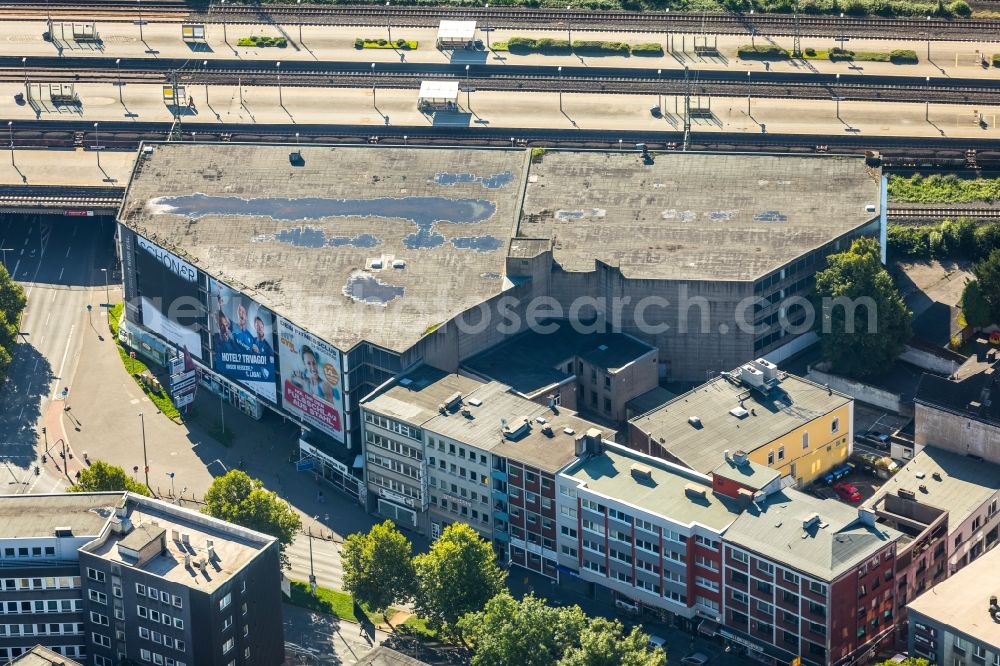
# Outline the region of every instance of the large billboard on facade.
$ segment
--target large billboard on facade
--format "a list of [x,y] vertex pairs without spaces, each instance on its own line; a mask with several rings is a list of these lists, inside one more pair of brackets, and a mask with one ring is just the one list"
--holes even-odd
[[183,350],[187,350],[194,356],[202,359],[201,331],[205,323],[205,309],[199,294],[199,273],[195,267],[171,253],[139,236],[135,236],[137,248],[136,255],[136,271],[138,275],[138,290],[142,313],[142,325]]
[[123,297],[126,317],[128,321],[137,324],[141,324],[141,318],[138,300],[138,289],[135,269],[136,237],[133,231],[124,225],[119,224],[118,228],[120,256],[123,280]]
[[212,367],[216,372],[229,379],[240,383],[262,398],[276,403],[276,381],[274,343],[274,317],[269,310],[217,280],[209,279],[209,326],[212,348]]
[[343,405],[340,352],[334,347],[297,327],[285,319],[278,317],[279,357],[281,371],[282,403],[285,410],[296,415],[304,422],[324,432],[340,442],[344,443]]

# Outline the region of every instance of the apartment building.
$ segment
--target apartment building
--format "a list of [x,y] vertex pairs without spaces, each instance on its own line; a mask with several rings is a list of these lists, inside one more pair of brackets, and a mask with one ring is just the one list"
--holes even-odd
[[[925,447],[899,471],[882,485],[877,494],[866,503],[888,524],[900,529],[909,522],[915,528],[923,523],[913,521],[920,516],[935,516],[940,512],[947,513],[945,543],[928,544],[933,550],[914,559],[920,568],[933,570],[931,585],[940,582],[942,576],[952,575],[1000,543],[1000,466],[936,447]],[[909,578],[900,583],[907,597],[901,600],[903,604],[924,591],[920,580]],[[940,537],[940,526],[934,522],[933,529]]]
[[[4,626],[2,656],[13,658],[30,650],[36,643],[94,666],[108,666],[125,662],[158,666],[280,664],[284,658],[278,543],[274,538],[167,503],[125,492],[0,497],[0,547],[4,548],[3,573],[4,618],[17,620]],[[7,549],[13,549],[14,558],[6,557]]]
[[878,524],[870,510],[853,508],[835,500],[822,500],[789,488],[781,491],[753,501],[725,532],[723,566],[723,627],[719,633],[733,644],[767,663],[787,663],[798,657],[803,663],[821,666],[841,661],[892,638],[896,612],[893,594],[894,559],[901,532]]
[[663,619],[696,622],[698,617],[717,622],[721,611],[721,534],[739,515],[741,501],[712,491],[712,477],[660,459],[654,458],[613,443],[583,439],[578,459],[557,475],[559,544],[558,568],[560,584],[615,603],[621,609],[634,613],[648,612]]
[[853,401],[851,397],[804,379],[782,372],[766,360],[759,359],[715,378],[653,411],[629,421],[628,441],[631,448],[708,474],[717,466],[725,450],[744,451],[751,462],[777,470],[785,480],[785,485],[806,485],[848,459],[853,447]]
[[36,646],[20,655],[20,656],[9,662],[9,666],[83,666],[80,662],[70,659],[59,653],[48,649],[40,645]]
[[[554,554],[552,515],[553,488],[542,488],[542,475],[549,476],[573,458],[573,434],[596,428],[604,437],[613,437],[613,433],[579,417],[572,410],[541,405],[515,393],[506,384],[482,381],[423,365],[368,396],[362,404],[366,468],[370,510],[435,539],[444,527],[454,522],[467,523],[495,545],[502,558],[514,556],[540,573],[553,574]],[[513,489],[508,491],[508,469],[513,469]]]
[[946,580],[938,584],[908,604],[910,623],[908,650],[910,655],[927,659],[931,662],[943,666],[1000,666],[1000,578],[996,575],[1000,568],[1000,550],[993,550]]

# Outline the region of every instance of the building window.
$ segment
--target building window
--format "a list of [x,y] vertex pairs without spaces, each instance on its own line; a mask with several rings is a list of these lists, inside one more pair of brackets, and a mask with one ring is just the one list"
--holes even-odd
[[809,444],[809,433],[805,431],[802,435],[802,448],[804,449],[808,448]]
[[810,581],[809,586],[810,591],[819,595],[826,596],[827,590],[825,584],[814,581]]
[[143,661],[147,661],[147,662],[151,661],[151,652],[146,649],[140,649],[140,657]]
[[773,465],[774,463],[774,452],[773,450],[768,452],[768,465]]
[[736,550],[731,550],[730,554],[733,560],[744,564],[748,564],[748,556],[745,552]]
[[235,644],[235,639],[231,637],[223,644],[222,649],[222,654],[226,654],[232,650]]
[[135,584],[136,592],[139,596],[145,596],[146,594],[146,588],[143,584],[137,583]]
[[99,582],[103,583],[107,580],[104,572],[88,567],[87,570],[87,575],[89,579]]
[[783,570],[783,579],[787,582],[789,582],[797,585],[799,582],[799,577],[795,574],[787,570]]
[[111,646],[111,642],[110,637],[94,632],[92,635],[92,643],[108,648]]
[[835,433],[839,432],[839,418],[834,418],[831,423],[831,433]]
[[227,593],[223,598],[219,600],[219,610],[222,611],[230,605],[231,601],[231,593]]

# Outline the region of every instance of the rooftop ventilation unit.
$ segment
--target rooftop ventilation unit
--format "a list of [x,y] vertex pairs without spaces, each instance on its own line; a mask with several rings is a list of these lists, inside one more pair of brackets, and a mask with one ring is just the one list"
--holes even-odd
[[208,560],[213,562],[217,559],[216,552],[213,546],[208,546],[207,550],[207,554]]
[[186,546],[190,546],[190,535],[186,533],[182,533],[181,536],[181,542]]
[[685,495],[689,498],[703,500],[707,498],[707,488],[701,485],[693,483],[689,483],[685,485]]
[[745,465],[748,461],[748,454],[743,450],[737,450],[733,456],[733,461],[738,465]]
[[184,558],[184,566],[186,569],[191,567],[191,559],[190,554],[185,553]]
[[766,381],[772,381],[776,379],[778,375],[778,368],[772,363],[763,358],[759,358],[754,360],[751,365],[761,371]]
[[696,416],[689,416],[688,421],[689,424],[697,429],[701,429],[703,426],[700,417]]
[[399,385],[403,386],[404,387],[408,387],[413,384],[413,380],[407,377],[408,378],[404,378],[399,381]]
[[756,388],[759,388],[763,386],[765,382],[764,374],[757,368],[750,364],[746,364],[740,367],[740,377],[741,381],[744,385]]
[[503,427],[503,432],[505,438],[512,440],[516,440],[526,435],[530,430],[530,422],[526,418],[514,423],[516,424],[513,427],[509,425]]
[[936,471],[932,473],[932,478],[937,481],[942,481],[942,476],[938,471],[937,473]]
[[462,399],[462,394],[459,392],[454,392],[446,401],[444,406],[448,409],[452,409],[461,403]]
[[469,405],[475,406],[477,407],[482,405],[483,404],[482,400],[481,400],[477,398],[471,398],[466,401]]
[[814,526],[818,525],[820,521],[820,517],[818,513],[813,513],[803,518],[803,529],[807,530]]
[[370,265],[371,269],[376,270],[380,270],[383,266],[383,262],[381,258],[372,260]]
[[392,262],[392,267],[395,269],[403,269],[407,266],[405,260],[401,260],[397,259]]
[[569,435],[571,436],[575,434],[575,430],[569,427],[567,427],[563,429],[564,434]]
[[73,536],[73,528],[68,526],[62,526],[54,528],[54,536],[61,538]]
[[547,419],[541,416],[535,418],[535,421],[540,424],[545,424],[547,423]]
[[912,490],[900,488],[897,493],[899,497],[905,499],[914,500],[916,496]]
[[639,463],[633,463],[630,467],[630,472],[633,479],[640,481],[652,481],[652,470],[649,466]]
[[554,434],[552,427],[549,425],[544,425],[541,430],[544,435],[551,438]]
[[171,538],[173,542],[177,542],[181,539],[180,538],[178,530],[175,529],[171,529]]
[[749,412],[745,408],[741,407],[735,407],[728,412],[735,417],[742,419],[748,416]]
[[473,416],[472,412],[468,409],[462,409],[461,411],[461,415],[467,419],[471,419],[475,417]]

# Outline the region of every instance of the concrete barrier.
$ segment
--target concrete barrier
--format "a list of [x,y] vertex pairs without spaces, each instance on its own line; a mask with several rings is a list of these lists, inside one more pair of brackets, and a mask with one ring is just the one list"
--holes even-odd
[[911,401],[904,401],[901,395],[854,380],[824,372],[811,367],[808,373],[807,378],[821,385],[827,385],[832,389],[854,397],[858,401],[884,409],[904,416],[913,416],[914,408]]

